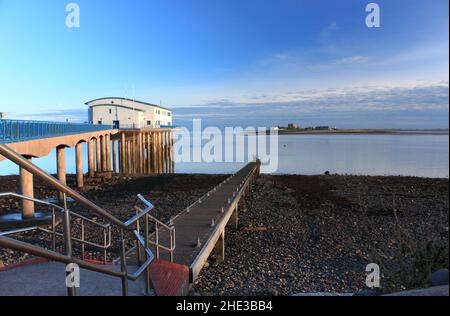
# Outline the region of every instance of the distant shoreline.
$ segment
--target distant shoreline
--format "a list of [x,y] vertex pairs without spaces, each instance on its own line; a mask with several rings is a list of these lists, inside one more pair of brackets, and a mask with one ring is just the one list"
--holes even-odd
[[[449,135],[449,130],[447,129],[386,129],[343,129],[341,130],[278,130],[278,135]],[[266,134],[270,134],[270,131],[266,131]],[[259,134],[259,132],[257,131],[254,133]],[[254,134],[250,132],[249,134]]]

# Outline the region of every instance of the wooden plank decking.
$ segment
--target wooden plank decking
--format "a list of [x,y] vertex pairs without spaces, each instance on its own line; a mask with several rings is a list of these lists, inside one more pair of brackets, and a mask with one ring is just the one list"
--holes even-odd
[[[175,227],[176,237],[175,236],[176,245],[174,253],[174,262],[178,264],[187,266],[190,270],[190,282],[193,282],[197,277],[211,253],[214,249],[218,242],[222,243],[226,225],[232,219],[237,222],[238,205],[241,198],[248,192],[251,185],[259,172],[259,164],[253,161],[213,189],[199,200],[177,216],[172,221]],[[159,240],[162,245],[170,245],[170,237],[168,232],[162,229],[159,231]],[[160,260],[170,260],[170,256],[164,250],[160,249]],[[223,250],[223,244],[220,245]]]

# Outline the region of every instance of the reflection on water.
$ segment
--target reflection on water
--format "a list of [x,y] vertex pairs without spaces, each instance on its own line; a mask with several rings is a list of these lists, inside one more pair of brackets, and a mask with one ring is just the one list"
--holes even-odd
[[[449,139],[447,135],[279,135],[279,157],[278,174],[304,174],[308,175],[323,174],[326,170],[331,173],[365,175],[399,175],[429,177],[449,177]],[[243,164],[205,164],[179,163],[176,167],[176,172],[187,173],[217,173],[232,172],[238,169]]]
[[[449,178],[449,139],[448,135],[279,135],[279,164],[277,174],[322,174],[326,171],[342,174],[387,175],[399,175]],[[220,163],[176,163],[176,173],[229,173],[237,170],[244,164]],[[46,171],[56,172],[55,154],[53,153],[48,156],[33,161]],[[0,175],[17,174],[19,169],[11,162],[0,162]],[[70,174],[75,172],[75,156],[74,151],[71,147],[67,152],[67,169]],[[84,157],[84,168],[87,172],[87,157]],[[82,150],[86,153],[86,147]],[[233,144],[226,144],[227,147]]]
[[280,167],[277,173],[306,174],[322,174],[326,171],[342,174],[387,175],[402,175],[426,177],[449,177],[449,140],[448,135],[361,135],[334,135],[314,136],[282,135],[280,139]]

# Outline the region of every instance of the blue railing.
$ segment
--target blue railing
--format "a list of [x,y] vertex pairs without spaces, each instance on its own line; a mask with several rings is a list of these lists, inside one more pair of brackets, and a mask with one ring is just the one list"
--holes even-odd
[[33,121],[13,120],[6,120],[0,119],[0,142],[5,143],[17,142],[36,139],[61,136],[75,134],[113,129],[113,125],[97,125],[76,123],[58,122]]
[[164,129],[175,129],[178,127],[171,125],[165,125],[153,126],[143,125],[142,127],[137,124],[121,124],[115,127],[119,128],[117,129],[124,130],[145,130]]

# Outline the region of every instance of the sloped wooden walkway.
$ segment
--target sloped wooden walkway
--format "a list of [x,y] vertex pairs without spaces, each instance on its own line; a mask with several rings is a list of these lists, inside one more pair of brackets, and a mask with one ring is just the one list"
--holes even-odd
[[[233,223],[237,225],[239,201],[249,192],[251,184],[259,174],[259,163],[253,162],[248,164],[236,173],[228,178],[210,191],[200,199],[177,216],[171,220],[175,228],[176,238],[175,236],[176,245],[174,253],[174,263],[189,267],[190,275],[191,284],[197,277],[214,248],[223,254],[224,248],[224,238],[225,228],[231,219]],[[170,245],[170,237],[168,232],[161,229],[159,232],[159,240],[162,245]],[[168,253],[160,249],[160,259],[169,261],[170,257]]]

